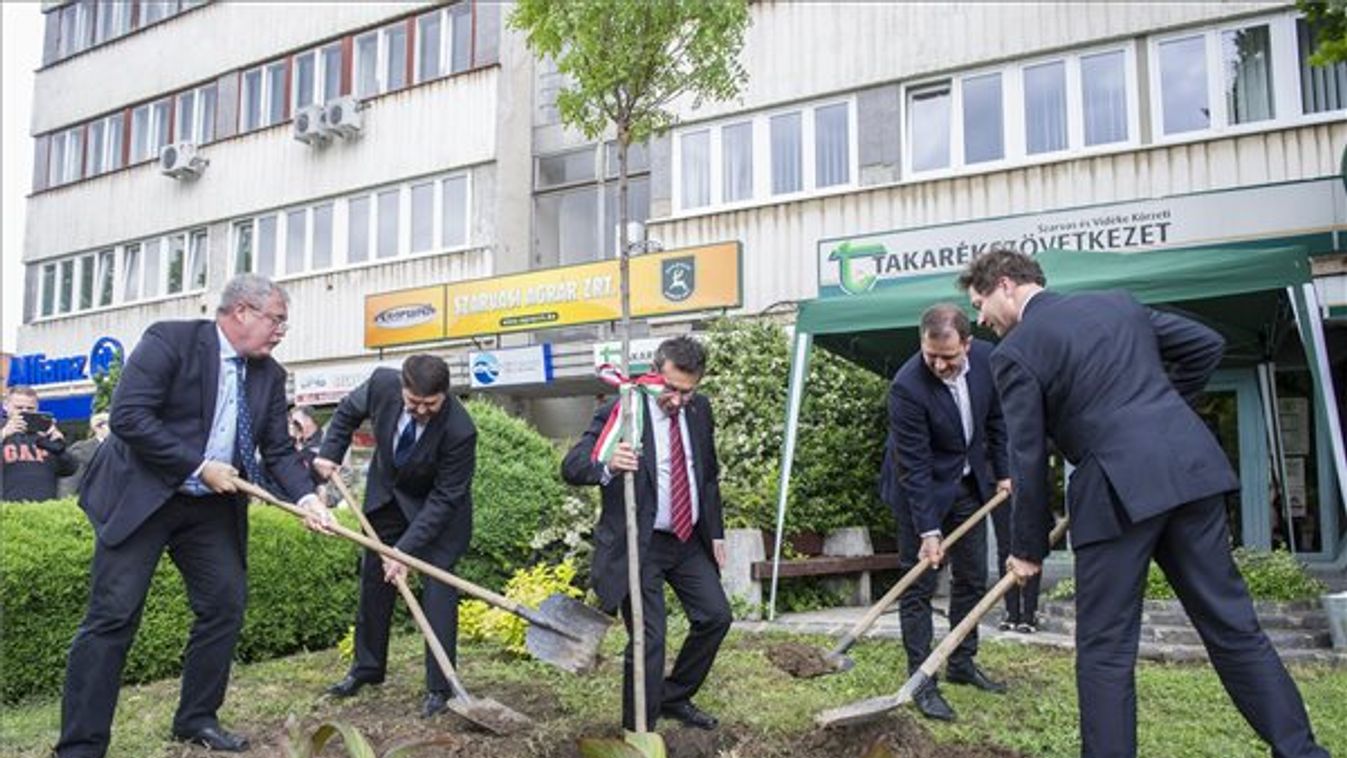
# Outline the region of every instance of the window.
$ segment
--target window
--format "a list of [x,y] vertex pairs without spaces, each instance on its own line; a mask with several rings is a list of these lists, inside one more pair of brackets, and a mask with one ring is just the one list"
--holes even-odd
[[294,93],[293,109],[296,110],[316,103],[316,87],[318,60],[317,52],[313,51],[295,56],[293,66],[294,79],[292,83],[292,89]]
[[1272,119],[1274,115],[1269,27],[1265,24],[1236,30],[1227,30],[1221,34],[1226,107],[1229,123],[1240,124]]
[[442,203],[442,246],[446,248],[460,247],[468,244],[468,181],[466,176],[454,176],[441,181]]
[[93,176],[121,168],[122,164],[122,152],[123,118],[120,113],[89,123],[85,164],[85,176]]
[[565,265],[596,260],[605,257],[599,233],[600,224],[599,185],[591,185],[538,195],[535,206],[537,233],[537,254],[544,258],[543,265]]
[[320,78],[322,82],[322,101],[327,102],[340,96],[343,59],[342,47],[340,43],[335,43],[322,48],[320,58]]
[[261,126],[262,108],[262,90],[263,82],[261,68],[245,72],[242,76],[242,90],[240,113],[240,131],[250,131]]
[[88,124],[88,142],[85,157],[85,166],[84,171],[86,175],[93,176],[103,172],[104,168],[105,132],[106,126],[104,121],[100,120]]
[[371,32],[357,38],[355,42],[356,70],[356,95],[363,99],[374,95],[380,92],[378,60],[379,36],[376,32]]
[[85,128],[81,126],[52,135],[49,147],[48,186],[56,186],[78,180],[83,177],[84,162],[86,159],[84,150]]
[[206,229],[199,229],[192,232],[189,236],[189,274],[188,285],[189,289],[197,290],[204,289],[206,285],[208,253],[207,243],[208,241]]
[[72,293],[74,281],[74,273],[75,259],[67,259],[59,263],[60,277],[58,295],[58,312],[63,314],[71,311],[73,303]]
[[443,71],[442,58],[444,46],[442,40],[442,14],[439,10],[422,16],[417,19],[417,45],[416,82],[423,82],[438,78]]
[[1001,73],[997,72],[963,78],[961,82],[963,102],[963,138],[964,164],[971,164],[999,160],[1004,157],[1004,126]]
[[168,104],[166,100],[159,103],[143,105],[132,110],[131,163],[137,163],[156,158],[160,147],[167,143],[167,128]]
[[313,239],[311,268],[315,270],[330,268],[332,261],[333,204],[329,202],[314,207],[312,212],[313,220]]
[[1313,66],[1308,62],[1319,42],[1317,32],[1304,18],[1296,20],[1296,32],[1298,44],[1297,56],[1300,73],[1300,87],[1302,111],[1306,114],[1317,114],[1336,110],[1347,109],[1347,61],[1324,67]]
[[234,274],[251,272],[253,268],[254,249],[253,244],[253,222],[249,220],[235,223],[234,228],[235,249],[234,256]]
[[908,95],[908,127],[910,151],[910,164],[913,171],[924,171],[949,167],[950,161],[951,90],[949,82],[910,91]]
[[141,270],[140,265],[140,256],[141,248],[139,244],[128,244],[123,251],[122,296],[124,301],[129,302],[138,300],[140,291],[139,286]]
[[94,0],[78,0],[60,9],[58,57],[64,58],[86,49],[92,44],[94,29]]
[[103,0],[98,6],[95,45],[126,34],[130,29],[131,4],[130,0]]
[[584,148],[556,155],[540,157],[537,162],[537,175],[536,184],[539,189],[545,189],[585,182],[593,182],[596,176],[594,152],[592,148]]
[[707,129],[681,134],[681,153],[682,207],[689,209],[705,206],[710,203],[710,133]]
[[79,267],[78,309],[87,310],[93,306],[95,273],[94,269],[95,255],[85,255],[78,259]]
[[185,237],[181,233],[166,238],[164,242],[167,253],[166,280],[167,279],[166,294],[172,294],[183,292],[185,272]]
[[377,254],[379,258],[395,257],[398,253],[399,241],[399,208],[400,192],[397,188],[377,193]]
[[1030,155],[1061,150],[1067,148],[1066,75],[1064,62],[1057,61],[1024,68],[1024,96],[1026,153]]
[[245,131],[272,126],[285,120],[288,114],[286,101],[287,89],[287,63],[282,60],[243,73],[240,115],[240,130]]
[[407,83],[406,77],[407,71],[407,27],[401,23],[396,23],[383,29],[381,35],[384,48],[385,65],[382,91],[391,91],[403,88]]
[[142,290],[144,298],[153,298],[159,296],[161,285],[161,244],[159,239],[152,239],[144,242],[142,246],[143,270],[143,283]]
[[458,2],[448,9],[452,26],[452,42],[450,52],[450,70],[455,73],[461,72],[469,69],[472,63],[472,30],[473,22],[469,2]]
[[798,191],[803,188],[802,165],[802,138],[800,113],[796,112],[773,116],[770,120],[772,183],[772,194],[782,194]]
[[[540,159],[535,185],[534,214],[534,268],[601,260],[617,252],[618,228],[617,184],[614,180],[619,174],[616,143],[610,142],[601,146],[595,145],[565,154]],[[631,145],[628,151],[628,201],[629,221],[644,221],[649,215],[649,163],[646,145]],[[462,219],[454,228],[463,235],[457,244],[468,244],[468,222],[467,177],[458,177],[445,181],[444,217]],[[445,246],[456,244],[448,236],[451,227],[446,219]],[[679,161],[681,136],[675,138],[675,161]],[[596,166],[596,158],[604,158],[603,166]],[[460,188],[451,194],[450,185]],[[563,166],[565,183],[560,181]],[[562,184],[564,189],[553,189]]]
[[1207,81],[1204,38],[1200,35],[1161,43],[1159,47],[1160,54],[1159,63],[1163,117],[1163,133],[1172,134],[1208,128],[1210,124],[1210,110],[1207,98]]
[[101,307],[111,305],[113,301],[115,280],[115,262],[116,256],[114,248],[98,252],[97,279],[98,283],[97,288],[98,292],[97,305]]
[[217,89],[215,84],[194,90],[190,90],[178,96],[177,107],[174,112],[177,121],[174,133],[177,139],[203,144],[213,141],[217,100]]
[[55,310],[56,282],[56,264],[47,264],[42,267],[41,286],[42,295],[40,312],[42,316],[50,316],[54,314]]
[[751,199],[754,191],[753,182],[753,158],[752,121],[724,126],[721,131],[722,149],[722,198],[725,203]]
[[305,270],[305,265],[307,230],[307,211],[303,209],[290,211],[286,215],[286,236],[285,273],[296,273]]
[[256,231],[257,245],[257,252],[255,272],[269,277],[274,276],[276,257],[277,233],[277,217],[273,215],[259,217]]
[[370,213],[371,207],[369,197],[364,195],[348,199],[348,242],[347,259],[348,263],[356,263],[363,262],[369,259],[370,236]]
[[1126,54],[1120,50],[1100,54],[1083,56],[1080,60],[1082,109],[1083,113],[1084,145],[1091,146],[1126,141],[1128,137]]
[[416,184],[411,187],[411,250],[412,254],[431,250],[434,244],[434,195],[435,185],[432,183]]
[[286,94],[287,76],[286,65],[284,61],[269,64],[266,68],[266,100],[267,106],[265,112],[267,117],[264,125],[269,126],[280,123],[287,118],[286,101]]
[[814,186],[818,188],[848,183],[850,179],[849,173],[850,161],[848,115],[849,106],[846,102],[815,109],[815,179]]

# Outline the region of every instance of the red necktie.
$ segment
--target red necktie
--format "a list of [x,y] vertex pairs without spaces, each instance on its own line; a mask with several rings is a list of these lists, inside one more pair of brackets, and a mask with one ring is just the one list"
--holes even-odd
[[674,533],[680,541],[685,542],[690,538],[693,530],[692,503],[680,423],[680,409],[675,408],[669,415],[670,423],[670,490],[671,523]]

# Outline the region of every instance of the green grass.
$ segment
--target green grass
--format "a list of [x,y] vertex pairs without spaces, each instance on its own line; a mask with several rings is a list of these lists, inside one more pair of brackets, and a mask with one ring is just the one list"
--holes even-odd
[[[720,717],[725,729],[754,738],[733,751],[737,756],[787,755],[812,728],[812,717],[821,710],[898,689],[903,668],[902,648],[895,642],[866,642],[853,649],[857,667],[847,674],[797,681],[774,667],[763,654],[768,646],[788,640],[828,647],[826,638],[731,634],[697,703]],[[956,724],[921,722],[939,744],[996,745],[1036,757],[1078,756],[1073,665],[1070,653],[1012,644],[984,644],[979,659],[988,672],[1011,683],[1011,694],[999,698],[956,686],[941,687],[961,718]],[[389,714],[388,721],[416,724],[412,713],[422,693],[421,645],[418,638],[404,633],[395,638],[388,683],[350,704],[336,705],[317,696],[346,669],[335,651],[321,651],[236,668],[222,718],[227,726],[242,727],[256,739],[268,732],[273,738],[290,713],[306,724],[363,708]],[[536,661],[510,658],[485,645],[465,646],[460,656],[467,688],[534,715],[541,722],[534,744],[547,744],[614,728],[620,713],[620,648],[625,638],[620,630],[608,635],[603,663],[595,673],[579,678]],[[1267,750],[1237,714],[1208,665],[1165,665],[1143,662],[1138,669],[1140,755],[1172,758],[1265,756]],[[114,729],[113,758],[166,758],[183,753],[165,739],[177,697],[176,679],[123,689]],[[1291,668],[1307,703],[1318,739],[1331,753],[1347,755],[1347,666],[1305,665]],[[48,701],[7,708],[0,715],[0,755],[31,758],[43,755],[55,738],[59,722],[59,701]]]

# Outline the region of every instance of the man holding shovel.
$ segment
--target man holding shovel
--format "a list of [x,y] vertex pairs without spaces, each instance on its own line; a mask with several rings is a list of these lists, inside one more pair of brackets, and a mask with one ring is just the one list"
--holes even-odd
[[[476,428],[467,411],[450,393],[449,368],[441,358],[420,353],[406,358],[400,371],[382,367],[342,401],[332,419],[312,468],[324,480],[335,474],[357,428],[368,418],[377,443],[366,483],[364,510],[380,541],[449,571],[467,548],[472,528],[472,482],[475,470]],[[336,697],[354,696],[364,685],[381,683],[385,677],[391,616],[397,595],[397,581],[408,573],[404,565],[367,550],[362,561],[361,588],[355,635],[355,661],[346,676],[327,690]],[[456,662],[458,591],[436,581],[424,583],[422,601],[436,637],[452,662]],[[429,645],[426,652],[426,694],[420,713],[426,718],[445,710],[453,692]]]
[[1009,569],[1023,581],[1037,575],[1050,548],[1049,528],[1053,522],[1048,485],[1047,438],[1076,466],[1067,488],[1071,541],[1075,559],[1077,680],[1082,755],[1127,757],[1137,755],[1134,671],[1146,577],[1151,559],[1159,564],[1201,636],[1224,687],[1248,723],[1280,758],[1327,758],[1328,753],[1315,742],[1301,696],[1259,624],[1246,587],[1231,558],[1224,494],[1239,486],[1222,448],[1190,405],[1221,361],[1224,344],[1219,334],[1193,320],[1146,308],[1124,291],[1061,294],[1043,289],[1047,282],[1037,260],[1017,252],[994,249],[973,261],[958,279],[982,321],[1003,338],[990,360],[1011,435],[1011,461],[1016,490]]
[[[906,572],[924,558],[937,568],[949,557],[952,571],[949,620],[955,626],[986,592],[986,525],[980,522],[945,554],[941,539],[975,513],[998,489],[1010,490],[1005,425],[993,383],[988,359],[993,346],[972,338],[969,319],[960,307],[944,302],[926,309],[920,323],[921,349],[896,372],[889,393],[889,432],[880,482],[880,497],[891,506],[898,525],[900,570]],[[900,596],[900,619],[909,675],[917,670],[930,652],[933,633],[931,600],[938,575],[928,571]],[[995,693],[1005,693],[1005,685],[989,678],[974,662],[978,642],[974,630],[948,659],[947,680]],[[912,696],[918,708],[928,718],[951,721],[957,716],[932,681]]]
[[[719,569],[724,563],[723,524],[710,402],[694,392],[705,371],[705,348],[689,336],[665,340],[655,351],[654,366],[659,375],[658,394],[635,394],[643,442],[639,457],[628,443],[619,443],[608,464],[597,462],[594,452],[609,425],[617,402],[601,406],[588,429],[563,460],[562,475],[571,484],[601,486],[603,508],[596,529],[592,573],[594,587],[606,613],[621,608],[630,633],[632,621],[629,602],[622,472],[635,472],[641,586],[644,611],[646,723],[653,725],[660,715],[703,729],[715,729],[718,720],[690,702],[707,676],[732,619],[729,603],[719,582]],[[664,678],[666,619],[663,585],[667,582],[681,600],[691,628],[670,675]],[[636,729],[630,641],[624,659],[623,724],[628,731]]]

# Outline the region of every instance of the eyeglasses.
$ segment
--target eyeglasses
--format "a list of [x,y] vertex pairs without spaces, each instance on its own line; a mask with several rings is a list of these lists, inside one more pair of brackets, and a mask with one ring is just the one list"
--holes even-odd
[[280,333],[285,333],[290,328],[286,317],[269,313],[258,307],[253,305],[247,305],[248,308],[264,317],[271,322],[273,331]]

